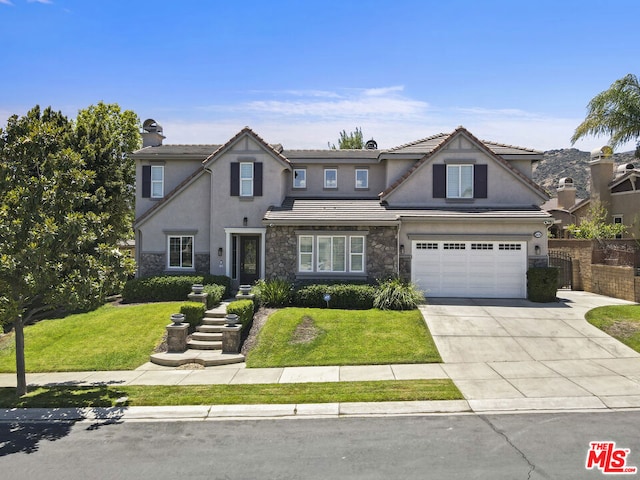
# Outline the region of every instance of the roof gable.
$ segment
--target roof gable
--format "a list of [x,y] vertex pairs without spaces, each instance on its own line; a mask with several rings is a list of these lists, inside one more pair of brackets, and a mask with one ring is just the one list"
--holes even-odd
[[[543,199],[549,199],[547,192],[534,182],[493,151],[489,145],[500,146],[501,148],[503,144],[491,143],[480,140],[463,127],[458,127],[455,131],[448,135],[440,134],[409,144],[398,147],[394,150],[400,152],[414,151],[415,154],[421,148],[427,148],[430,150],[418,161],[402,176],[379,195],[381,200],[385,200],[395,191],[403,185],[411,180],[412,176],[425,165],[429,163],[437,154],[445,149],[457,139],[462,136],[469,142],[492,159],[499,165],[507,170],[521,182],[534,191]],[[534,153],[532,149],[528,151]]]
[[282,155],[282,147],[279,145],[270,145],[250,128],[249,127],[245,127],[226,143],[222,145],[208,157],[203,162],[204,167],[206,168],[232,149],[237,144],[244,138],[248,137],[255,141],[259,145],[268,153],[285,167],[291,170],[291,165],[288,159]]

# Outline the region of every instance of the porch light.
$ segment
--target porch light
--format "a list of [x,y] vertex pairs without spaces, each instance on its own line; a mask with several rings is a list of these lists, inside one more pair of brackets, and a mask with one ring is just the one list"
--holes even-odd
[[404,254],[405,250],[404,244],[401,244],[400,247],[400,253],[401,255]]
[[248,219],[249,218],[245,217],[243,219],[243,225],[245,228],[248,224]]
[[218,249],[218,256],[221,257],[222,257],[223,253],[223,249],[224,248],[220,247]]
[[541,251],[541,249],[539,245],[535,245],[534,249],[535,251],[535,255],[538,256],[540,255]]

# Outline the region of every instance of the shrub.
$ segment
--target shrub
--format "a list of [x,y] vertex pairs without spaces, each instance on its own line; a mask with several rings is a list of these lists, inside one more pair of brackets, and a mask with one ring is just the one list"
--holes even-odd
[[266,281],[261,280],[257,283],[254,292],[259,300],[258,304],[271,307],[285,307],[290,305],[293,292],[293,287],[291,283],[282,279],[274,279]]
[[213,284],[209,285],[204,285],[203,292],[208,294],[207,299],[207,309],[210,309],[214,307],[219,304],[223,297],[226,290],[226,287],[223,285],[218,285]]
[[352,284],[335,284],[331,285],[319,284],[312,284],[300,288],[295,294],[294,304],[301,307],[318,308],[327,308],[327,303],[324,299],[325,293],[331,296],[328,307],[330,308],[349,309],[369,309],[373,307],[373,302],[375,294],[375,289],[372,285]]
[[196,326],[200,324],[205,314],[205,305],[200,302],[188,302],[181,305],[180,309],[180,313],[185,314],[185,322],[190,324],[189,330],[192,332],[194,331]]
[[226,296],[230,285],[230,278],[222,276],[216,276],[208,275],[192,275],[188,276],[180,275],[168,275],[139,278],[127,281],[123,290],[123,303],[130,303],[170,301],[178,301],[185,300],[190,292],[193,284],[213,284],[220,282],[225,288],[225,294]]
[[407,283],[397,278],[380,282],[375,295],[373,306],[382,310],[411,310],[417,308],[417,305],[424,301],[424,296],[413,283]]
[[559,269],[555,267],[532,267],[527,272],[527,297],[530,301],[543,303],[550,302],[554,302],[557,300],[556,296],[558,285],[558,281]]
[[238,320],[242,325],[242,337],[244,338],[248,333],[252,326],[254,311],[254,302],[251,300],[237,300],[227,304],[227,314],[234,314],[238,315]]

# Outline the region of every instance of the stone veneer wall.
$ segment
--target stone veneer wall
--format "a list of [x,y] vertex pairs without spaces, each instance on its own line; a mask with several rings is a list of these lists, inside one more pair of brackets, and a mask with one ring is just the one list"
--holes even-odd
[[640,298],[637,294],[636,284],[638,283],[635,276],[634,267],[616,266],[594,264],[591,265],[592,273],[592,292],[599,294],[631,301],[636,302],[640,302]]
[[[292,282],[296,280],[298,253],[296,231],[303,230],[323,232],[358,231],[369,232],[366,236],[366,265],[368,280],[372,281],[382,278],[397,275],[398,256],[397,251],[397,227],[361,227],[337,226],[319,227],[285,226],[275,226],[267,229],[265,240],[265,275],[267,279],[282,278]],[[336,278],[340,278],[338,273]]]
[[[167,264],[166,253],[141,253],[140,258],[140,263],[138,266],[138,277],[145,277],[165,274],[167,271],[166,266]],[[208,253],[200,254],[196,253],[195,258],[195,271],[201,273],[210,273],[210,256]]]

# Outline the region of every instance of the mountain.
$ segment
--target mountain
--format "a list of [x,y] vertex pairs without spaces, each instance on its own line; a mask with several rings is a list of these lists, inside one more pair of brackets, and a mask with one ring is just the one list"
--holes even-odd
[[[541,186],[553,197],[555,197],[558,183],[561,178],[568,177],[572,178],[577,191],[576,198],[587,198],[589,194],[590,172],[589,166],[590,156],[590,152],[585,152],[573,148],[569,149],[550,150],[545,152],[542,160],[534,167],[533,180]],[[634,157],[634,151],[618,153],[613,155],[615,165],[632,163],[637,166],[640,165],[640,159]]]

